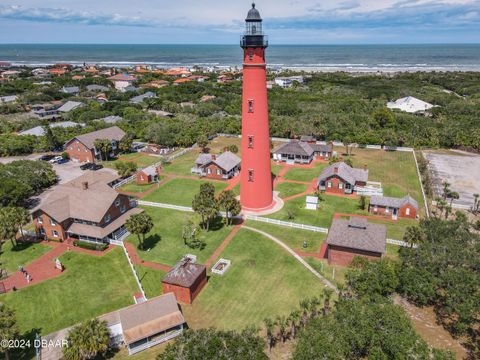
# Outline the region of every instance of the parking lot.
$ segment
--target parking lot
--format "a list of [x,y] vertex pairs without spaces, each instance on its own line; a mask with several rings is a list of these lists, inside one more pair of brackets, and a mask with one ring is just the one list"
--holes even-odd
[[451,184],[451,190],[459,193],[460,199],[453,202],[462,206],[472,206],[474,199],[473,194],[480,194],[480,155],[463,152],[437,153],[428,151],[423,153],[429,162],[429,169],[436,194],[440,196],[443,190],[442,182],[446,181]]

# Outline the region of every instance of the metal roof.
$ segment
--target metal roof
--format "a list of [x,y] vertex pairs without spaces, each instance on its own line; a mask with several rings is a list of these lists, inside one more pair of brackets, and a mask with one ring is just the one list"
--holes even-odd
[[343,162],[337,162],[326,168],[321,172],[318,182],[319,185],[321,181],[324,181],[333,176],[337,176],[344,180],[353,185],[357,182],[368,182],[368,175],[369,171],[367,170],[353,168]]
[[386,207],[395,208],[399,208],[407,204],[411,204],[415,209],[418,209],[418,202],[409,195],[406,196],[402,198],[387,197],[374,195],[376,196],[371,197],[370,201],[370,205],[382,206]]
[[66,103],[59,108],[58,109],[59,112],[69,112],[81,106],[83,106],[83,103],[79,102],[71,101],[67,101]]
[[247,15],[246,21],[263,21],[259,12],[255,7],[255,3],[252,3],[252,7],[249,11]]
[[176,264],[176,266],[169,272],[165,276],[162,281],[162,282],[187,288],[193,285],[198,278],[206,271],[206,267],[204,265],[192,263],[189,259],[185,259]]

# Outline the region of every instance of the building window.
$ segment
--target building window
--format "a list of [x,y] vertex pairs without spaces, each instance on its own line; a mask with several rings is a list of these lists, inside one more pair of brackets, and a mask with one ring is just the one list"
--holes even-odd
[[105,217],[105,222],[107,223],[111,221],[111,215],[109,214],[108,213]]
[[217,169],[216,173],[218,174],[216,175],[221,175],[222,173],[220,169]]
[[50,219],[50,222],[51,226],[55,226],[58,224],[52,219]]
[[40,228],[39,231],[39,232],[41,235],[45,235],[45,229],[44,228]]
[[253,169],[249,169],[248,172],[248,180],[249,182],[253,182],[254,180],[254,171]]
[[40,215],[37,219],[38,224],[43,224],[43,219]]
[[[116,199],[114,205],[115,203],[115,205],[117,208],[120,204],[120,199]],[[143,176],[142,179],[143,181]]]
[[410,208],[407,208],[406,211],[406,215],[409,216],[410,214]]
[[254,138],[253,136],[248,136],[248,148],[253,148],[253,144]]
[[123,213],[127,210],[126,209],[125,205],[122,205],[120,209],[121,213]]
[[207,170],[207,174],[211,174],[212,172],[212,171],[209,167]]
[[254,111],[253,106],[254,108],[254,101],[252,100],[248,100],[248,111],[249,113],[253,113]]
[[53,237],[58,238],[59,236],[57,231],[56,230],[52,230],[51,232]]
[[343,183],[339,183],[338,186],[339,189],[343,189],[344,185]]
[[388,213],[389,213],[390,210],[389,207],[386,207],[386,208],[385,212]]
[[328,188],[332,188],[333,185],[332,182],[328,182],[327,185]]
[[253,50],[250,50],[249,53],[249,60],[252,61],[253,61],[253,54],[254,56]]

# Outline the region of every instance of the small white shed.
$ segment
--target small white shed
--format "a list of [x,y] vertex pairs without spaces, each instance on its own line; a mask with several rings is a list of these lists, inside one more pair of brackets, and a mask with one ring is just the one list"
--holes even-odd
[[306,209],[311,210],[317,210],[318,208],[319,201],[317,196],[307,196],[306,199]]

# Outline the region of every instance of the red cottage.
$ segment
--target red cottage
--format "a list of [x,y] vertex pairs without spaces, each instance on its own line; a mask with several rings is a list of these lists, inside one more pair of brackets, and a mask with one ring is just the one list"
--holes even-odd
[[353,168],[343,162],[338,162],[324,169],[320,175],[318,182],[318,189],[327,193],[346,194],[351,194],[356,191],[355,186],[366,186],[368,179],[368,169],[359,169]]
[[327,238],[327,252],[328,262],[331,264],[346,266],[352,261],[355,256],[362,256],[368,259],[381,259],[386,252],[386,226],[378,224],[371,224],[367,222],[367,219],[363,218],[352,217],[350,220],[334,219]]
[[395,220],[399,217],[404,218],[409,218],[414,219],[417,217],[418,207],[418,202],[409,195],[408,195],[403,198],[398,198],[379,196],[372,196],[370,200],[369,207],[369,212],[376,215],[382,215],[388,217],[390,217]]
[[227,180],[237,175],[240,172],[241,158],[228,151],[218,156],[213,154],[202,154],[196,159],[194,168],[192,168],[192,172],[208,178],[220,180]]
[[156,167],[152,165],[137,172],[136,177],[136,183],[139,185],[145,185],[157,182],[159,178],[159,169]]
[[177,264],[171,271],[166,274],[162,281],[163,293],[174,293],[177,301],[187,304],[191,304],[196,297],[207,283],[206,267],[203,265],[192,263],[190,259],[184,259]]
[[69,141],[65,144],[66,151],[72,161],[79,162],[90,162],[92,163],[101,158],[101,154],[95,147],[95,141],[101,139],[107,139],[111,141],[112,145],[112,152],[110,155],[114,156],[118,151],[118,143],[126,136],[125,132],[118,127],[115,126],[108,128],[77,136]]

